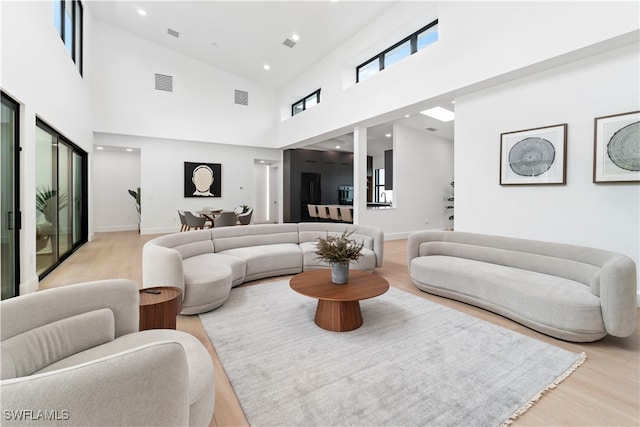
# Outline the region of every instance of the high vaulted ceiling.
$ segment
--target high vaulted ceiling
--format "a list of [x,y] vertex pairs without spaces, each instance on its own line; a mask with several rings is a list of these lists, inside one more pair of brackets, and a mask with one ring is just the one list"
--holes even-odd
[[[86,1],[85,5],[95,18],[221,69],[274,89],[279,89],[316,63],[398,2],[382,1],[238,1]],[[300,37],[293,48],[283,45],[286,38],[292,39],[294,33]],[[168,29],[179,32],[178,38],[169,34]],[[144,17],[138,13],[139,8],[145,11]],[[265,64],[270,66],[269,70],[264,69]]]
[[[281,88],[318,62],[377,18],[383,15],[400,1],[358,0],[332,0],[250,1],[241,0],[227,1],[208,0],[196,1],[165,1],[128,0],[90,1],[85,0],[84,4],[94,18],[213,66],[276,90]],[[403,125],[424,131],[453,142],[453,122],[444,123],[415,112],[397,122]],[[346,135],[336,140],[332,139],[307,147],[324,150],[335,150],[338,144],[343,151],[353,151],[352,137]],[[391,122],[370,129],[369,139],[385,140],[392,129]],[[282,43],[287,39],[293,39],[294,34],[300,38],[291,49]],[[445,109],[454,110],[450,101],[445,103]],[[179,38],[169,34],[169,30],[179,33]],[[269,64],[270,70],[264,70],[264,64]],[[140,8],[144,11],[144,16],[139,13]]]

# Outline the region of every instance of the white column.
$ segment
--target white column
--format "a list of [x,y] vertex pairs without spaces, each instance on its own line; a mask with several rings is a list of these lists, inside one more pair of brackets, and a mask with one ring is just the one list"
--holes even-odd
[[353,163],[354,167],[353,171],[354,175],[354,180],[353,223],[359,225],[360,212],[366,211],[366,199],[367,191],[366,186],[367,150],[367,127],[354,127],[354,142],[353,140],[354,154]]

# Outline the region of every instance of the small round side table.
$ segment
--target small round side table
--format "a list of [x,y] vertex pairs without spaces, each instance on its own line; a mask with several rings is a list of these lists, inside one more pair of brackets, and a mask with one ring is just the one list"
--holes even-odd
[[160,286],[140,289],[139,315],[140,319],[139,328],[140,331],[150,329],[176,329],[176,319],[182,308],[182,289],[170,286]]

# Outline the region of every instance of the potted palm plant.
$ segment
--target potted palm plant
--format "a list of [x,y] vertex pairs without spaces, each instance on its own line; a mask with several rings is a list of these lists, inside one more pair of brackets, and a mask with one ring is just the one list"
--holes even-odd
[[317,239],[315,254],[322,260],[326,262],[331,266],[332,276],[332,282],[336,284],[344,284],[348,282],[349,265],[351,261],[357,261],[362,255],[363,243],[358,243],[348,238],[353,234],[355,230],[348,233],[346,229],[341,235],[330,235],[327,233],[326,237],[321,237]]
[[138,232],[140,233],[141,211],[141,197],[140,186],[139,188],[138,186],[137,191],[129,189],[128,188],[128,192],[134,199],[136,204],[136,208],[138,216]]

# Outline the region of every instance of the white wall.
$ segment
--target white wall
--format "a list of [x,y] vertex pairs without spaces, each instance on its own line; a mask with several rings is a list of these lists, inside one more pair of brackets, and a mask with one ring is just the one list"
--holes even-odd
[[[308,140],[314,142],[325,139],[333,133],[344,134],[357,125],[369,126],[400,117],[407,112],[414,113],[437,103],[439,97],[471,92],[513,78],[509,73],[528,73],[598,51],[604,51],[638,37],[640,5],[636,2],[465,2],[446,1],[442,2],[402,2],[277,93],[281,120],[278,143],[282,147]],[[439,41],[361,83],[349,86],[348,79],[355,80],[355,66],[437,18],[439,19]],[[291,103],[318,87],[322,88],[321,104],[294,117],[286,118],[285,112]]]
[[[36,289],[38,280],[35,263],[35,233],[36,143],[35,119],[39,117],[85,151],[90,152],[93,143],[92,120],[87,79],[90,73],[87,69],[91,56],[91,49],[85,49],[85,79],[81,77],[53,25],[53,7],[51,2],[10,2],[2,1],[0,5],[1,23],[1,60],[0,85],[5,92],[21,104],[20,113],[20,191],[23,226],[20,236],[21,283],[20,290],[22,294]],[[91,31],[90,14],[85,10],[86,16],[84,29],[86,47],[91,44]]]
[[270,200],[270,165],[254,165],[254,182],[255,196],[253,205],[254,211],[252,215],[252,222],[267,222],[269,218]]
[[[99,21],[95,21],[92,49],[96,52],[91,67],[94,72],[91,88],[94,117],[94,130],[98,132],[164,138],[264,147],[274,147],[276,139],[276,112],[275,91],[238,77]],[[155,90],[155,73],[173,76],[173,92]],[[235,89],[249,92],[248,106],[236,105],[234,101]]]
[[[179,231],[180,225],[177,213],[177,209],[196,211],[206,206],[232,210],[242,204],[254,205],[256,198],[256,191],[254,177],[254,159],[261,159],[280,162],[280,150],[177,140],[95,133],[95,145],[126,147],[140,149],[140,184],[142,197],[141,204],[142,215],[141,230],[144,235]],[[184,197],[184,162],[222,163],[222,198],[199,197]],[[111,162],[110,168],[120,168],[117,163]],[[128,199],[121,207],[128,207]]]
[[[455,133],[456,229],[578,244],[616,251],[630,256],[640,266],[640,192],[638,184],[592,184],[594,131],[594,117],[640,110],[640,75],[639,44],[629,46],[456,99]],[[499,186],[500,133],[553,125],[568,123],[567,168],[566,186]]]
[[[394,147],[394,188],[393,193],[394,209],[366,209],[366,190],[360,190],[358,201],[358,223],[377,226],[385,231],[385,239],[406,238],[411,231],[423,229],[445,228],[449,226],[446,198],[451,194],[450,183],[453,179],[453,143],[418,130],[402,126],[395,125],[393,129]],[[363,180],[356,180],[357,186]]]
[[100,232],[137,230],[138,224],[138,215],[136,209],[135,201],[128,192],[129,189],[136,191],[140,186],[140,153],[136,151],[130,153],[122,149],[117,151],[113,150],[95,150],[92,159],[92,186],[91,190],[93,203],[92,209],[93,215],[93,232]]

